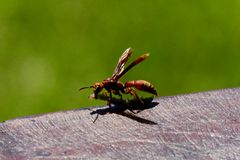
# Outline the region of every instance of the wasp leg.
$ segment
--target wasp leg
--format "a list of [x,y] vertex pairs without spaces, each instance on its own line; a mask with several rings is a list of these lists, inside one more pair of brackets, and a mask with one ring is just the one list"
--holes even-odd
[[111,105],[112,98],[112,94],[111,90],[107,90],[107,91],[109,94],[108,101],[107,99],[107,104],[109,107],[109,108],[113,107]]
[[109,94],[108,101],[109,103],[113,102],[112,94],[113,96],[113,94],[118,95],[121,99],[122,101],[122,94],[117,90],[118,91],[114,90],[108,90]]
[[122,95],[118,90],[115,94],[121,97],[120,98],[122,101]]
[[125,93],[130,94],[136,98],[141,104],[144,104],[143,100],[137,95],[136,91],[132,88],[129,87],[125,89]]

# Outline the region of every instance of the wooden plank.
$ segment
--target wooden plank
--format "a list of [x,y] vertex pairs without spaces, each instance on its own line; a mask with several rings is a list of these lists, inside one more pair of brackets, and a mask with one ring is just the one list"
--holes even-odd
[[[173,159],[177,160],[196,159],[240,159],[240,87],[233,89],[229,89],[198,93],[168,97],[162,97],[152,100],[156,105],[137,114],[134,114],[127,110],[121,110],[121,106],[113,107],[117,113],[108,114],[108,107],[96,107],[89,109],[80,109],[53,113],[42,115],[15,119],[0,123],[0,159],[21,159],[88,159]],[[93,123],[94,118],[97,114],[93,113],[100,113],[97,122]]]

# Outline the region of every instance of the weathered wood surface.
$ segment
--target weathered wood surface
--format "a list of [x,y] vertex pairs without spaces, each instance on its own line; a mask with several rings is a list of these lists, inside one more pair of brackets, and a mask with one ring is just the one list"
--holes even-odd
[[[82,109],[53,113],[42,115],[15,119],[0,123],[0,159],[17,159],[21,160],[26,159],[176,159],[174,160],[197,159],[217,160],[222,159],[240,159],[240,88],[235,89],[230,89],[183,95],[168,97],[161,97],[153,101],[158,103],[158,105],[134,115],[133,113],[127,111],[109,114],[107,107],[87,109]],[[90,114],[91,112],[100,114],[95,124],[93,121],[96,114]]]

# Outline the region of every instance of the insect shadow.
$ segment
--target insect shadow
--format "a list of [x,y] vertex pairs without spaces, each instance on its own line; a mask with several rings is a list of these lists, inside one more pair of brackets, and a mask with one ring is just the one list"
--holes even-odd
[[[104,115],[108,113],[113,113],[121,115],[127,117],[140,123],[142,123],[152,125],[156,125],[157,123],[153,121],[142,118],[136,115],[138,113],[146,109],[149,109],[154,107],[159,103],[157,102],[153,102],[153,97],[147,98],[142,98],[144,104],[143,104],[136,99],[128,100],[119,99],[112,97],[111,101],[108,103],[110,103],[109,107],[95,110],[90,113],[91,115],[96,114],[98,115],[96,117],[93,122],[94,124],[98,118],[99,115]],[[106,101],[110,100],[109,99],[109,97],[102,94],[99,94],[98,99]]]

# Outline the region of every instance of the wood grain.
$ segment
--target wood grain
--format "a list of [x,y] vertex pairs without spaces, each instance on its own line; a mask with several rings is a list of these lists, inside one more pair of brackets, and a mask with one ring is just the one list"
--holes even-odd
[[[96,107],[59,112],[42,115],[20,118],[9,120],[0,124],[0,160],[17,159],[17,160],[32,159],[172,159],[176,160],[197,159],[219,160],[220,159],[240,159],[240,88],[234,89],[229,89],[198,93],[168,97],[161,97],[153,100],[154,105],[137,114],[134,114],[119,105],[114,107],[110,111],[108,107]],[[93,123],[95,115],[99,115],[95,123]]]

